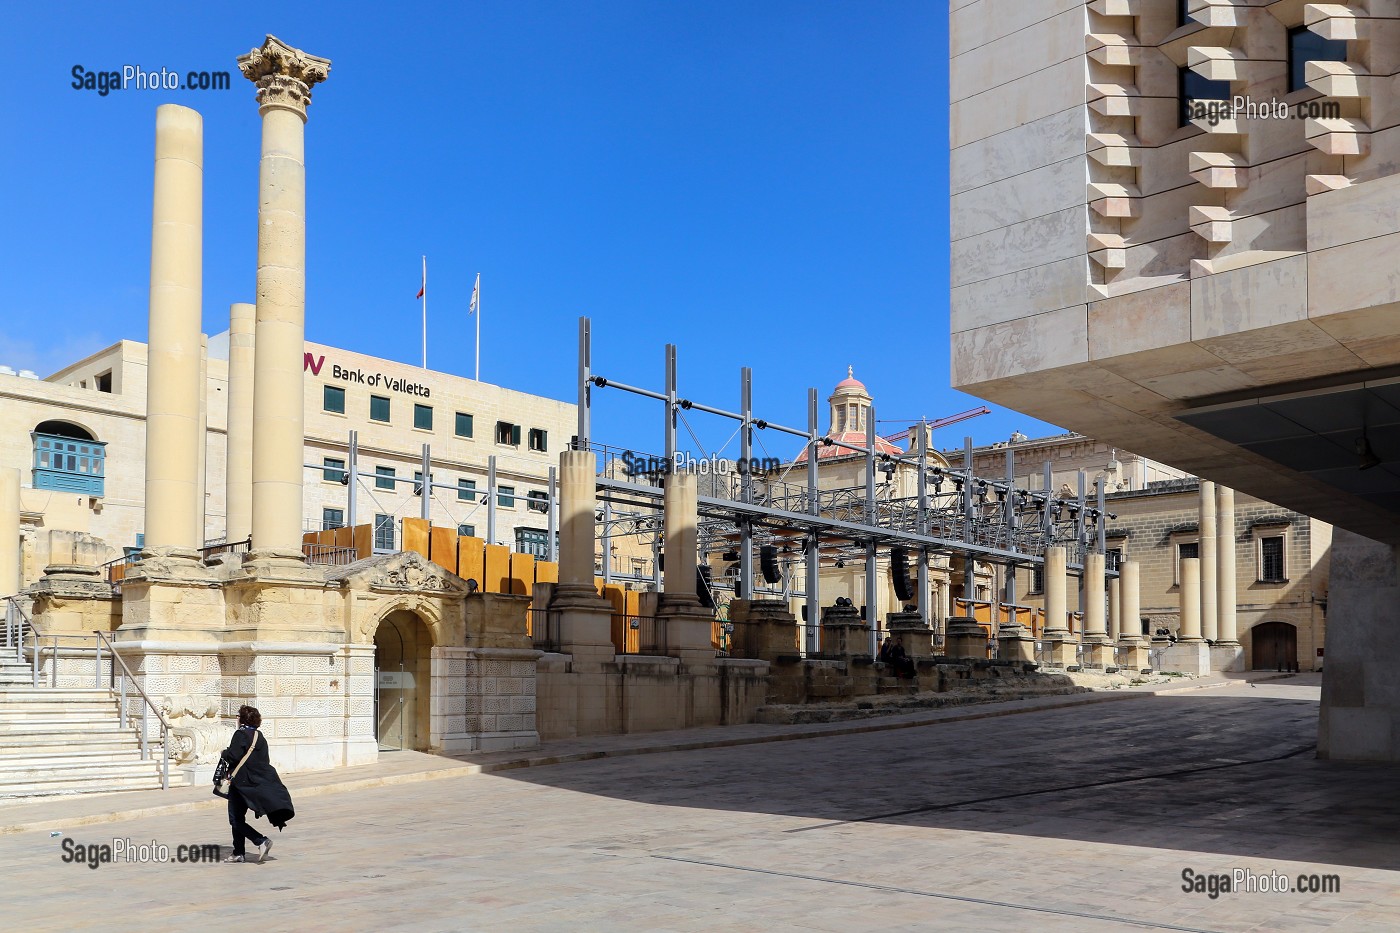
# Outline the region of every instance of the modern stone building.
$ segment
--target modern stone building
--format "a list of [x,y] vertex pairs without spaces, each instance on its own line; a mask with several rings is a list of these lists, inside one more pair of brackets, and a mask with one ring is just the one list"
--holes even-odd
[[1400,687],[1395,678],[1398,574],[1392,549],[1400,538],[1400,390],[1393,384],[1400,351],[1394,320],[1400,293],[1391,262],[1400,237],[1400,135],[1395,76],[1400,64],[1400,10],[1389,0],[1363,4],[1194,0],[954,0],[950,8],[951,372],[954,386],[1337,526],[1330,560],[1329,641],[1319,738],[1323,757],[1400,760]]

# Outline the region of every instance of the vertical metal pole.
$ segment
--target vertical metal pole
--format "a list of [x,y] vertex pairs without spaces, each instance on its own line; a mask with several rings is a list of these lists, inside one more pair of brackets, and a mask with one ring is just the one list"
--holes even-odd
[[1006,492],[1004,502],[1003,520],[1005,537],[1004,545],[1008,550],[1014,549],[1016,524],[1016,492],[1014,454],[1009,446],[1005,451],[1006,481]]
[[[752,393],[752,369],[744,366],[741,370],[741,408],[742,418],[740,430],[742,470],[740,474],[741,480],[741,501],[747,504],[753,501],[753,479],[751,471],[753,460]],[[753,562],[752,523],[747,517],[739,521],[740,543],[740,565],[737,598],[752,600],[754,591]]]
[[497,457],[491,454],[488,458],[487,523],[487,544],[496,544],[497,476]]
[[665,350],[665,384],[666,406],[665,429],[664,435],[665,453],[668,463],[668,471],[673,468],[676,451],[677,373],[677,363],[676,348],[674,344],[667,344]]
[[101,665],[102,645],[100,637],[94,636],[96,640],[95,647],[95,668],[94,687],[100,690],[101,684]]
[[54,635],[52,639],[51,666],[51,687],[56,688],[58,659],[58,636]]
[[120,691],[118,711],[117,716],[119,728],[123,726],[125,721],[126,705],[126,683],[127,679],[124,670],[120,677]]
[[1054,518],[1051,506],[1055,498],[1055,494],[1051,487],[1053,480],[1052,464],[1048,460],[1043,466],[1044,482],[1047,497],[1042,520],[1044,536],[1044,546],[1049,547],[1053,542],[1053,532]]
[[359,478],[358,473],[358,431],[352,430],[349,435],[347,458],[348,481],[347,488],[346,513],[347,527],[354,528],[357,521],[357,494]]
[[589,318],[581,316],[579,320],[578,353],[578,376],[577,439],[578,449],[585,450],[589,448],[590,439],[591,367],[591,323]]
[[142,760],[148,760],[147,728],[148,720],[148,711],[149,703],[143,701],[140,705],[141,710],[140,731],[140,751]]
[[[922,419],[917,427],[918,459],[918,512],[917,525],[919,534],[926,536],[929,532],[928,500],[927,487],[927,450],[928,446],[927,423]],[[927,548],[921,548],[918,553],[917,577],[918,597],[918,609],[921,622],[927,626],[931,621],[928,564],[929,554]]]
[[558,492],[557,481],[557,468],[552,466],[548,469],[548,491],[549,497],[547,535],[548,535],[547,558],[550,562],[558,562],[557,526],[558,522],[557,499]]
[[421,490],[420,517],[425,520],[431,520],[431,500],[432,488],[430,444],[422,444],[421,467],[422,479]]
[[650,520],[654,523],[652,530],[653,534],[652,549],[653,556],[652,569],[652,584],[655,592],[659,594],[663,587],[663,581],[660,556],[661,552],[661,517],[658,513]]
[[[878,652],[878,584],[877,551],[875,543],[871,539],[866,546],[866,622],[869,627],[869,644],[872,656]],[[875,409],[873,404],[867,408],[866,425],[866,469],[865,512],[867,525],[877,525],[876,502],[876,450]]]
[[[817,627],[820,622],[820,599],[819,586],[820,558],[818,533],[814,529],[807,539],[805,603],[807,608],[806,630],[806,652],[812,655],[818,651]],[[809,431],[807,477],[809,514],[815,516],[820,514],[818,461],[820,449],[818,443],[818,397],[816,388],[808,388],[808,427]]]
[[1085,542],[1086,478],[1086,474],[1081,469],[1077,476],[1077,504],[1076,527],[1076,555],[1075,560],[1082,566],[1084,562]]
[[611,535],[612,515],[610,499],[603,499],[603,526],[601,538],[602,549],[602,576],[604,585],[612,584],[611,547]]
[[973,439],[969,436],[965,436],[963,474],[964,478],[963,489],[963,507],[966,526],[964,538],[966,543],[972,543],[974,514],[973,497]]
[[1106,535],[1105,486],[1104,481],[1096,479],[1095,484],[1097,488],[1097,504],[1098,516],[1096,520],[1097,528],[1097,553],[1106,553]]

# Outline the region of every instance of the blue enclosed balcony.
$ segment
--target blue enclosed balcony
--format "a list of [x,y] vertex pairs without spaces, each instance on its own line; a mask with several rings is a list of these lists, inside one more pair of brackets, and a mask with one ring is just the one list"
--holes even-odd
[[34,454],[33,465],[33,488],[93,496],[104,496],[106,442],[97,441],[77,426],[61,422],[43,422],[32,433]]

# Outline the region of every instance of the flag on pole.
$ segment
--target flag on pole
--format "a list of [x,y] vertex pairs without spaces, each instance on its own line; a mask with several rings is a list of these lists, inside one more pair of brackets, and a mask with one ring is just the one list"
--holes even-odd
[[479,305],[479,297],[480,275],[478,272],[475,282],[474,287],[469,306],[469,314],[473,314],[477,312]]
[[415,297],[417,299],[421,299],[424,297],[426,288],[426,265],[424,260],[422,281],[419,289]]

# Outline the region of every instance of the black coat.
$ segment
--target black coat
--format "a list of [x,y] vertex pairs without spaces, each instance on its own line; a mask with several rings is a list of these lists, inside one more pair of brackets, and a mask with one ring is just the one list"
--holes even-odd
[[[289,793],[270,761],[266,739],[257,733],[260,737],[248,760],[232,780],[232,787],[239,792],[257,817],[266,816],[271,824],[281,829],[296,815]],[[231,773],[246,753],[255,731],[247,728],[238,728],[234,734],[229,747],[221,753],[221,758],[227,762]]]

